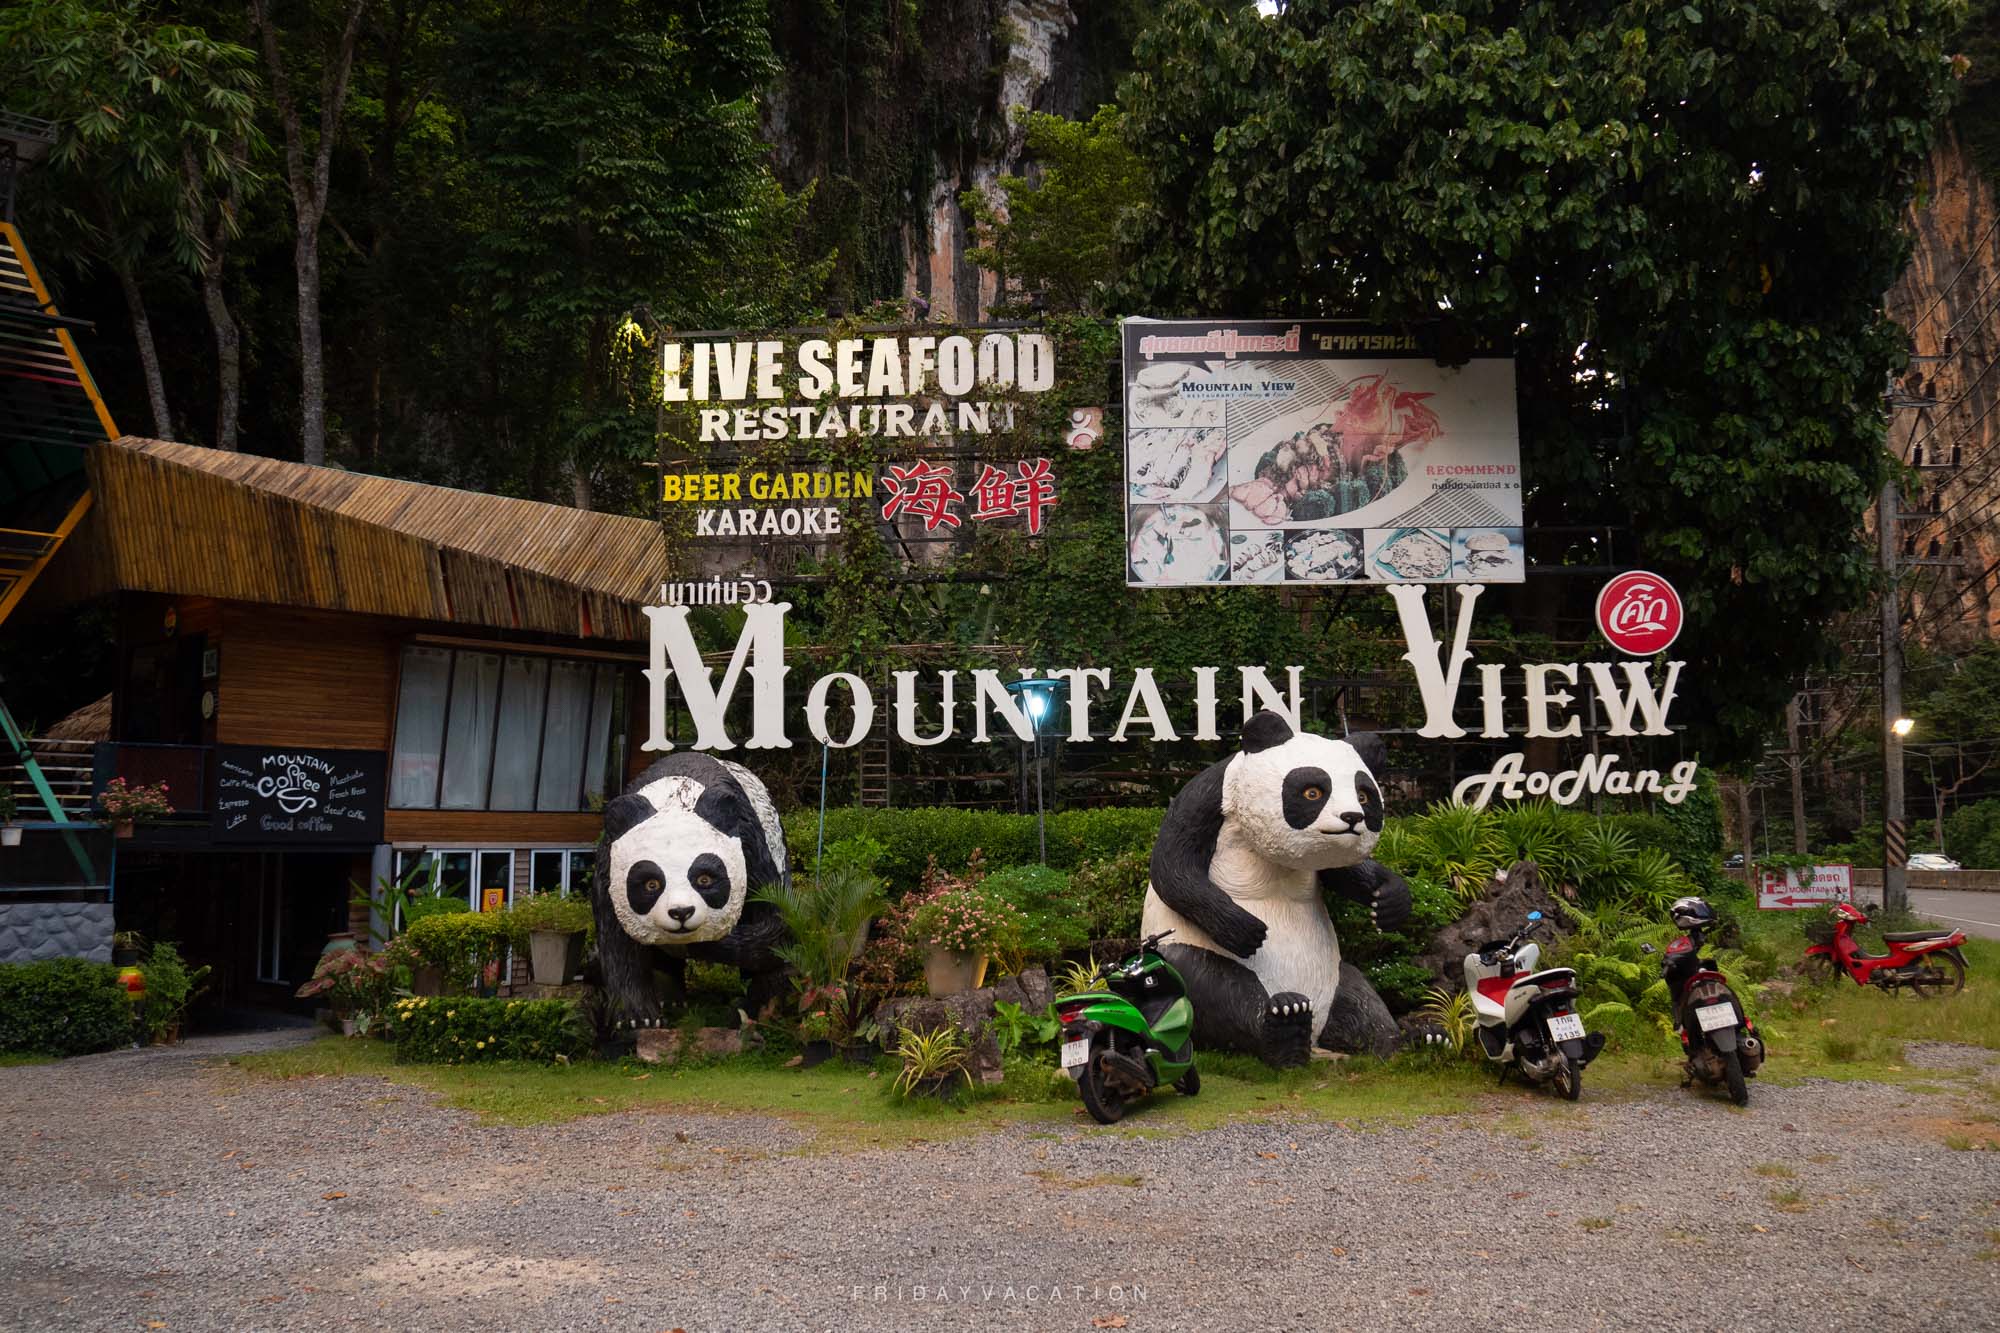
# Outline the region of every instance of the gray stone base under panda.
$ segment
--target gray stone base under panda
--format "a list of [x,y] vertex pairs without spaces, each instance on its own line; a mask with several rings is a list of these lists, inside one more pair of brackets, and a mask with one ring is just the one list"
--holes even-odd
[[65,957],[108,963],[111,958],[115,908],[109,903],[47,902],[16,902],[0,904],[0,963],[22,963]]

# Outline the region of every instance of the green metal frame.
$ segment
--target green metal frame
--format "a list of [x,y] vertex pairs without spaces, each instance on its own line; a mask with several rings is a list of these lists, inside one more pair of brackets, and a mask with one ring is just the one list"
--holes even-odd
[[[48,813],[51,822],[59,825],[82,827],[69,818],[54,794],[36,760],[31,747],[2,700],[0,700],[0,730],[10,751],[22,766]],[[65,828],[62,835],[80,869],[89,883],[99,882],[88,850],[74,833]],[[103,883],[109,886],[108,875]]]

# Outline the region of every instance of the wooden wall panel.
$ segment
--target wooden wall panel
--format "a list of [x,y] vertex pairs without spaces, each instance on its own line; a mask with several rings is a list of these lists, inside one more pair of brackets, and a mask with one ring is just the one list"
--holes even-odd
[[221,639],[221,673],[217,697],[217,737],[221,743],[314,745],[337,748],[389,750],[398,676],[400,632],[394,622],[350,615],[275,610],[233,603],[226,608]]
[[434,846],[486,846],[519,848],[534,844],[592,845],[602,831],[603,815],[596,812],[557,813],[409,810],[390,809],[385,816],[385,838],[391,843],[413,843]]

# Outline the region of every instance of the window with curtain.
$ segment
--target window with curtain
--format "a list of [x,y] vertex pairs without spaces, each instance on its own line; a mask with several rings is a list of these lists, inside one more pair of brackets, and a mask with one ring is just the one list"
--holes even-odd
[[580,811],[617,784],[615,770],[623,760],[625,669],[614,664],[412,645],[404,649],[396,722],[390,804],[409,809]]

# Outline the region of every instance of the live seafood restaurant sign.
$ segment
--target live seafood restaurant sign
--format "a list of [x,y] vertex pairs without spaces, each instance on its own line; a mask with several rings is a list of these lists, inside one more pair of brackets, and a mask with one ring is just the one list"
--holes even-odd
[[222,745],[216,750],[217,776],[211,834],[215,841],[274,845],[375,844],[382,840],[386,764],[384,752],[259,746]]
[[1523,580],[1522,491],[1513,361],[1504,356],[1477,356],[1461,367],[1444,367],[1411,334],[1342,322],[1246,320],[1160,321],[1132,318],[1123,325],[1128,585],[1433,583],[1514,582]]

